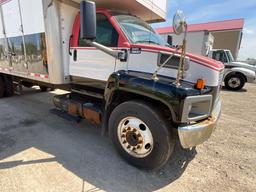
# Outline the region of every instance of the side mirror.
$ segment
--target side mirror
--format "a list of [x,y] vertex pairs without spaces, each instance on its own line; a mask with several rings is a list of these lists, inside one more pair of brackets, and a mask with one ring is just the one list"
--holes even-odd
[[95,2],[87,1],[87,0],[85,1],[81,1],[80,6],[80,34],[81,38],[90,40],[94,40],[96,37],[96,7]]
[[223,64],[224,63],[227,63],[228,61],[226,57],[224,56],[222,59]]
[[180,10],[178,10],[174,16],[173,19],[173,30],[176,35],[179,35],[185,31],[186,31],[186,28],[187,26],[185,17],[182,11]]
[[228,63],[228,61],[226,53],[223,51],[220,52],[222,53],[221,56],[222,54],[221,58],[221,62],[226,63]]
[[167,38],[167,42],[171,47],[173,44],[173,39],[171,35],[168,35]]

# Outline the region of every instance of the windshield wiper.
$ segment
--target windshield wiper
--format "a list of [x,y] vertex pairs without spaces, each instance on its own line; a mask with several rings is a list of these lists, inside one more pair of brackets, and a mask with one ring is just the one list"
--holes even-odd
[[137,43],[149,43],[150,45],[150,43],[158,45],[160,45],[160,44],[154,41],[148,40],[141,40],[139,41],[134,42]]

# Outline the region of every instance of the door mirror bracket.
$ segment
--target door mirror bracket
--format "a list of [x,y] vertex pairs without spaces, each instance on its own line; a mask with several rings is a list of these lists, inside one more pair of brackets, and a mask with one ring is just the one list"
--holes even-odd
[[122,61],[126,60],[127,54],[127,52],[118,50],[117,51],[103,45],[96,42],[95,43],[96,35],[96,7],[95,2],[87,1],[88,0],[84,1],[81,1],[80,6],[80,35],[83,40],[88,44],[108,54],[121,61]]

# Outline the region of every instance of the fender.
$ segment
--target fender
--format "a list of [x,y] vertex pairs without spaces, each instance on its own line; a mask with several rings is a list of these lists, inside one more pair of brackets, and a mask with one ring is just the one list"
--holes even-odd
[[254,71],[252,70],[240,67],[234,67],[232,68],[227,68],[226,67],[224,76],[223,80],[224,79],[229,75],[236,73],[242,73],[247,79],[246,78],[247,82],[250,82],[251,78],[252,79],[254,80],[256,75]]
[[115,97],[115,93],[122,91],[135,94],[149,98],[158,101],[167,106],[171,113],[173,122],[176,123],[180,122],[181,118],[181,111],[182,113],[184,99],[188,96],[192,96],[204,94],[208,93],[212,91],[212,89],[208,88],[204,91],[200,91],[194,88],[194,84],[189,83],[185,82],[182,82],[182,86],[178,87],[172,83],[174,79],[163,77],[158,76],[159,80],[155,82],[152,78],[152,74],[148,74],[140,72],[130,71],[123,71],[123,70],[114,73],[110,76],[106,86],[104,97],[105,103],[105,110],[106,112],[113,101]]

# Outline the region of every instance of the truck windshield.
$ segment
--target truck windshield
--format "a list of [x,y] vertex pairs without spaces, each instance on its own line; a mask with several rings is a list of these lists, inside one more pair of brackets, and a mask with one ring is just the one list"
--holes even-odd
[[149,24],[134,16],[128,15],[116,15],[115,18],[116,20],[119,24],[121,28],[129,40],[130,42],[135,44],[138,43],[153,44],[166,46],[167,45],[159,34],[157,34]]
[[232,53],[229,51],[225,51],[228,58],[229,62],[234,62],[234,59]]

